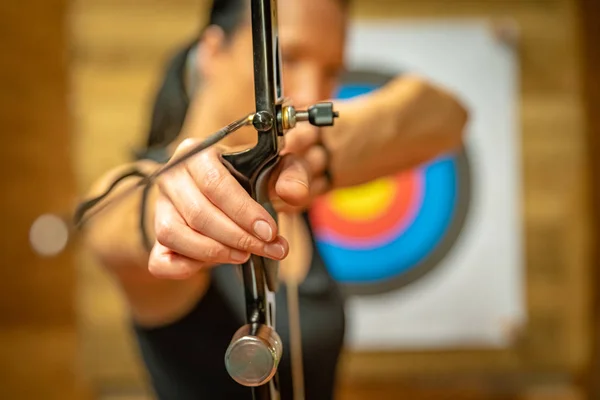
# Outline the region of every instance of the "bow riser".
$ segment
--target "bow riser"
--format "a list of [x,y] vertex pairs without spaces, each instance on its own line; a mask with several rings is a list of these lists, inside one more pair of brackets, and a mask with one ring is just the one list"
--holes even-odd
[[[251,0],[251,9],[254,65],[255,106],[256,110],[253,120],[253,125],[258,135],[257,145],[253,148],[239,153],[222,155],[225,164],[254,200],[266,208],[277,222],[277,216],[268,198],[268,183],[270,174],[279,161],[279,152],[283,144],[284,129],[281,123],[282,107],[281,97],[282,93],[279,49],[278,45],[277,0]],[[243,385],[252,387],[253,399],[258,400],[275,400],[280,399],[276,373],[278,364],[282,354],[282,343],[275,330],[275,304],[274,299],[278,280],[277,275],[278,263],[253,254],[247,263],[242,265],[242,269],[246,306],[246,325],[236,332],[225,355],[225,362],[228,371],[234,380]]]

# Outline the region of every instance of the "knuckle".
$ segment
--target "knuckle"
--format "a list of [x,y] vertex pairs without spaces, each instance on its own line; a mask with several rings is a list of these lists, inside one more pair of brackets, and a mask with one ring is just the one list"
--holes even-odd
[[206,192],[211,193],[217,192],[222,185],[225,179],[225,175],[221,173],[218,169],[214,168],[209,168],[205,173],[203,177],[202,184]]
[[188,224],[196,230],[201,232],[205,230],[208,225],[210,218],[209,214],[204,207],[197,203],[192,203],[188,205],[186,215]]
[[250,207],[249,201],[245,200],[242,200],[238,205],[233,215],[233,216],[236,222],[237,221],[244,219],[247,215],[249,211]]
[[204,260],[210,262],[218,261],[219,260],[223,259],[223,249],[219,246],[214,246],[214,245],[206,248],[204,252]]
[[246,252],[250,252],[254,244],[254,240],[251,236],[247,234],[242,234],[244,235],[241,235],[237,242],[237,246],[236,247],[241,250]]
[[161,244],[168,247],[168,245],[172,243],[174,238],[175,231],[174,226],[170,218],[164,217],[159,219],[158,218],[155,229],[156,240]]
[[163,262],[157,257],[150,257],[148,264],[148,270],[150,274],[156,277],[164,277],[168,276],[169,272],[170,272],[167,264]]

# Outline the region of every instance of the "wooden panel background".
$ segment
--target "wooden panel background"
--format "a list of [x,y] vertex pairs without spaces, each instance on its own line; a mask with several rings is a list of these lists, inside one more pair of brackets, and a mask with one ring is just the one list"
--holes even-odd
[[[594,224],[595,240],[592,250],[593,269],[589,279],[597,285],[600,281],[600,246],[598,246],[598,230],[600,226],[600,211],[597,206],[600,202],[600,160],[598,156],[600,152],[600,74],[600,48],[598,44],[600,40],[600,3],[596,0],[580,0],[578,14],[582,22],[580,29],[582,39],[583,63],[583,83],[587,120],[587,130],[590,167],[589,180],[591,185],[592,204],[597,205],[592,208],[590,216]],[[592,311],[593,321],[592,366],[588,372],[585,381],[591,399],[600,399],[600,291],[597,286],[593,294],[593,306]]]
[[[578,34],[579,22],[573,2],[569,0],[440,0],[400,1],[364,0],[355,2],[354,15],[363,18],[395,15],[408,18],[488,18],[493,21],[511,19],[519,25],[522,88],[520,102],[524,177],[523,220],[526,237],[529,325],[513,349],[505,351],[454,351],[429,353],[375,354],[345,354],[340,370],[342,398],[395,398],[395,392],[414,399],[427,388],[429,396],[453,398],[449,388],[461,390],[459,398],[510,398],[517,393],[534,398],[547,398],[545,388],[561,387],[565,398],[581,398],[572,387],[588,365],[590,349],[590,235],[588,189],[583,172],[586,165],[585,121],[583,111]],[[76,145],[79,184],[84,188],[104,170],[123,161],[141,141],[145,133],[150,99],[160,78],[162,64],[173,49],[193,36],[203,18],[203,2],[195,0],[76,0],[71,17],[73,52],[74,103],[76,107]],[[144,379],[124,323],[126,318],[118,296],[109,281],[86,255],[81,254],[78,310],[80,315],[84,366],[97,390],[110,392],[135,388]]]
[[75,286],[74,254],[71,250],[54,259],[41,259],[31,251],[28,241],[29,229],[34,219],[42,213],[67,210],[76,194],[75,180],[72,173],[70,135],[71,129],[68,103],[69,89],[67,17],[68,2],[64,0],[27,0],[22,2],[0,1],[0,125],[2,129],[0,152],[0,181],[2,192],[0,199],[0,313],[0,398],[13,400],[82,400],[88,398],[81,381],[77,379],[75,371],[77,328],[74,306]]

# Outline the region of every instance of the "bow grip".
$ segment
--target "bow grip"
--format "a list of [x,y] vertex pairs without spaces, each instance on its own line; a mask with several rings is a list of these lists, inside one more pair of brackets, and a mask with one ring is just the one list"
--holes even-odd
[[[251,197],[265,209],[277,223],[278,219],[277,213],[274,208],[269,198],[269,181],[272,173],[279,163],[279,156],[270,157],[266,164],[261,165],[259,169],[253,171],[242,168],[246,165],[245,161],[253,149],[238,153],[221,155],[222,162],[234,177],[241,185]],[[252,256],[254,263],[264,267],[267,286],[270,291],[276,292],[278,288],[278,272],[279,262],[268,258]]]

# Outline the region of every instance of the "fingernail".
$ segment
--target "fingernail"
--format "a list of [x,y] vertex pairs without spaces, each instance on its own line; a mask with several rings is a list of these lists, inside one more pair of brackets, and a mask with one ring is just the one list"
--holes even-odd
[[245,262],[248,257],[248,253],[247,253],[237,250],[233,249],[235,250],[232,250],[230,256],[233,261],[238,262]]
[[254,231],[258,238],[259,238],[264,241],[271,241],[273,238],[273,231],[270,226],[266,221],[260,220],[253,225],[253,227]]
[[284,247],[281,244],[277,243],[271,243],[267,245],[264,247],[265,254],[271,258],[277,259],[281,259],[284,257],[285,251]]

